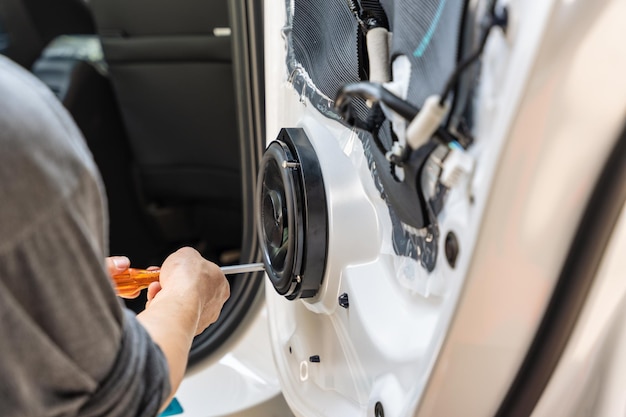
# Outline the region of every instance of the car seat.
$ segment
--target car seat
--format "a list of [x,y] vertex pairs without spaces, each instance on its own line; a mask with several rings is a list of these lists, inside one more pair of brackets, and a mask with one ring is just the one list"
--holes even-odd
[[0,52],[24,67],[29,69],[49,42],[61,34],[93,34],[95,30],[91,15],[84,1],[80,0],[0,0]]
[[157,1],[92,0],[90,4],[96,24],[109,74],[119,105],[134,162],[137,191],[164,238],[173,245],[181,243],[194,245],[210,258],[218,258],[223,252],[239,248],[241,237],[241,185],[240,160],[231,58],[231,46],[227,1],[186,0],[175,2],[161,0]]

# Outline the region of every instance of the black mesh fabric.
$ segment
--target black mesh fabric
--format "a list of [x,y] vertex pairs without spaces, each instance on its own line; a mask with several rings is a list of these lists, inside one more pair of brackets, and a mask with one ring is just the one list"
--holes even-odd
[[[348,83],[360,81],[360,74],[366,73],[363,67],[361,50],[362,38],[356,18],[350,10],[348,0],[313,1],[309,0],[286,0],[288,23],[284,30],[288,48],[287,61],[290,81],[303,100],[307,98],[317,110],[331,118],[339,118],[333,107],[333,100],[339,88]],[[420,108],[426,97],[440,92],[457,61],[459,33],[465,0],[381,0],[380,4],[386,12],[390,29],[393,34],[391,49],[391,60],[401,55],[408,56],[412,67],[407,100]],[[415,190],[415,181],[398,182],[394,177],[384,155],[377,147],[370,133],[361,131],[359,134],[374,182],[388,206],[393,226],[392,238],[395,250],[398,255],[414,258],[430,271],[434,268],[437,252],[438,230],[435,223],[416,231],[415,226],[423,216],[433,216],[429,206],[425,211],[430,212],[415,214],[421,210],[419,198]],[[363,100],[353,100],[354,114],[363,120],[370,112]],[[387,146],[391,141],[390,125],[386,121],[379,132],[379,140]],[[367,6],[372,0],[361,3]]]
[[[287,12],[291,20],[285,30],[288,41],[288,54],[287,63],[291,81],[296,89],[303,97],[307,97],[318,110],[329,117],[338,118],[333,108],[334,99],[339,88],[348,83],[360,81],[359,70],[359,35],[357,22],[350,11],[346,1],[336,0],[326,2],[305,0],[295,0],[293,11],[290,0],[286,0]],[[363,100],[355,100],[354,104],[357,114],[364,116],[368,113]]]
[[458,46],[462,15],[466,0],[380,0],[388,15],[390,22],[390,29],[393,33],[391,52],[392,59],[397,56],[404,55],[410,59],[412,70],[407,99],[414,104],[421,107],[425,99],[432,94],[439,94],[443,88],[448,77],[453,71],[457,60]]
[[318,1],[302,0],[296,2],[293,17],[293,48],[296,61],[302,65],[320,91],[329,98],[334,99],[337,90],[346,83],[358,81],[359,65],[357,39],[357,25],[345,1],[332,1],[326,2]]
[[[380,4],[386,12],[392,34],[391,60],[400,55],[408,56],[412,69],[407,100],[420,107],[427,96],[440,92],[456,64],[462,13],[466,0],[381,0]],[[295,62],[302,66],[319,92],[331,101],[340,87],[348,83],[359,81],[360,67],[358,25],[345,0],[318,1],[295,0],[291,25],[292,32],[291,45]]]

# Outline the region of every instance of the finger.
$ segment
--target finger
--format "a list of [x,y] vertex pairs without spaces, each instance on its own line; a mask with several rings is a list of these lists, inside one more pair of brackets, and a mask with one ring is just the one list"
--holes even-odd
[[151,271],[153,270],[157,270],[161,268],[157,266],[149,266],[149,267],[145,269],[149,270]]
[[131,294],[128,294],[120,295],[121,298],[128,299],[133,299],[138,297],[141,293],[140,289],[139,291],[138,289],[137,291]]
[[150,302],[162,288],[159,282],[157,281],[153,282],[148,286],[147,297],[148,302]]
[[114,256],[105,258],[106,266],[110,275],[113,275],[118,273],[124,271],[130,267],[130,261],[128,257],[124,256]]

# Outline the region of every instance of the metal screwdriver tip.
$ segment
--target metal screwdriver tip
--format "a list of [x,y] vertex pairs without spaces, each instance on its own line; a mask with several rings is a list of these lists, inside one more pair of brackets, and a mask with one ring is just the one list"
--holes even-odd
[[235,265],[229,266],[224,266],[220,268],[225,275],[229,275],[236,274],[252,272],[262,271],[266,270],[263,263],[252,263],[250,264]]

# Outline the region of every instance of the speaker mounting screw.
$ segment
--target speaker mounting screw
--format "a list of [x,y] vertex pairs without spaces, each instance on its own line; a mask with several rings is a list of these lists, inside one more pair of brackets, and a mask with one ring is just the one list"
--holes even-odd
[[347,293],[342,293],[338,298],[338,302],[340,306],[347,309],[349,306],[349,298]]

